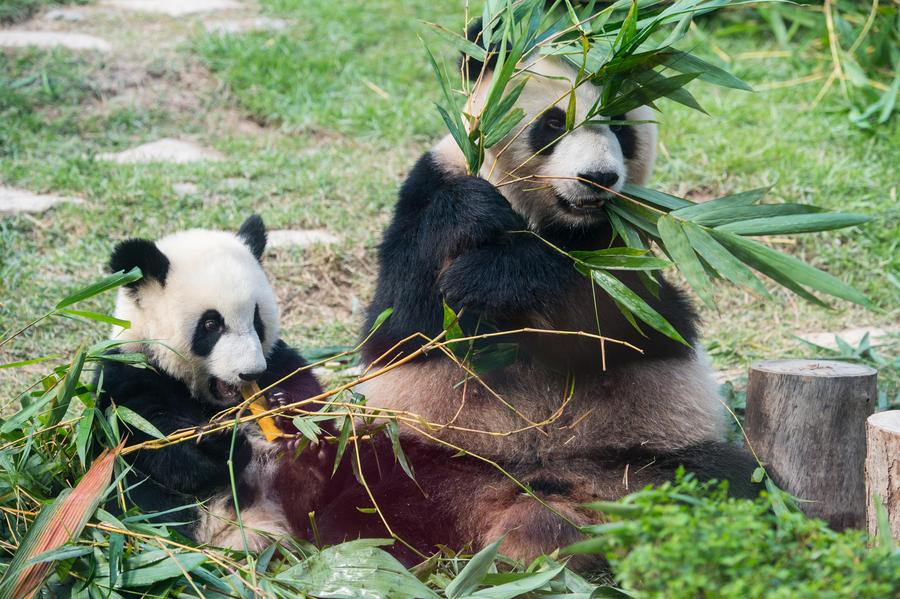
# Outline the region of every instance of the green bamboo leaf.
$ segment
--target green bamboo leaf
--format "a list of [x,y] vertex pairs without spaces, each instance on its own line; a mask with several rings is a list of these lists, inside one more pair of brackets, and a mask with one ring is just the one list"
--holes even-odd
[[350,416],[345,416],[342,425],[338,441],[332,474],[336,473],[346,449],[352,428],[352,422]]
[[521,596],[546,587],[565,569],[564,565],[541,572],[531,573],[516,580],[477,591],[469,596],[473,599],[510,599]]
[[638,107],[651,104],[654,100],[664,97],[669,97],[699,76],[695,73],[687,73],[667,77],[661,76],[648,85],[638,86],[634,89],[621,95],[611,102],[601,106],[598,114],[605,116],[613,116],[625,113]]
[[656,207],[668,210],[676,211],[687,208],[691,208],[696,206],[693,202],[655,190],[633,184],[627,183],[622,187],[622,193],[633,198],[644,201]]
[[740,235],[761,235],[794,234],[832,230],[858,225],[870,221],[869,217],[865,215],[852,213],[814,213],[796,215],[778,216],[752,219],[726,224],[715,228],[719,230]]
[[683,228],[694,250],[716,271],[731,282],[748,288],[767,298],[771,297],[768,291],[760,280],[753,274],[751,270],[731,254],[708,233],[702,228],[690,222],[683,222]]
[[521,108],[515,108],[498,121],[485,135],[483,143],[483,148],[489,148],[504,139],[511,130],[524,118],[525,114]]
[[401,467],[406,475],[415,482],[414,471],[405,454],[400,443],[400,433],[399,426],[396,420],[389,420],[386,425],[386,431],[391,441],[393,452]]
[[487,51],[482,47],[460,35],[451,31],[440,25],[431,22],[425,21],[425,25],[429,26],[436,35],[448,43],[457,50],[482,62],[487,59]]
[[658,214],[649,209],[615,198],[605,204],[607,211],[614,213],[629,223],[642,230],[654,238],[659,238],[659,233],[656,224],[658,218]]
[[715,308],[715,302],[710,281],[687,236],[678,222],[670,214],[660,218],[657,223],[663,244],[667,252],[673,259],[687,281],[705,304],[711,308]]
[[748,91],[753,91],[752,87],[729,72],[699,58],[692,54],[677,50],[671,49],[663,53],[661,64],[683,73],[699,73],[698,79],[723,87]]
[[3,364],[0,364],[0,370],[4,369],[13,368],[31,365],[40,363],[51,360],[56,360],[65,357],[61,355],[49,355],[36,358]]
[[86,354],[84,350],[79,350],[67,371],[62,386],[59,387],[59,394],[55,401],[48,421],[48,425],[54,425],[61,421],[68,410],[71,400],[74,395],[80,380],[80,376],[84,366],[86,358]]
[[123,328],[130,328],[131,324],[129,321],[116,318],[112,316],[90,311],[67,309],[60,309],[56,311],[60,314],[77,317],[87,318],[87,319],[114,325]]
[[711,212],[721,210],[725,212],[739,207],[743,207],[755,204],[759,200],[772,188],[764,187],[723,197],[697,204],[687,203],[685,207],[678,208],[673,211],[672,215],[685,220],[691,220],[696,217],[704,215]]
[[[685,220],[709,227],[715,227],[744,220],[803,214],[819,213],[823,211],[820,207],[808,205],[794,204],[758,204],[742,206],[722,206]],[[676,217],[683,218],[682,216],[675,214]]]
[[110,275],[66,297],[54,307],[59,310],[73,304],[95,296],[106,291],[111,290],[138,280],[142,277],[140,269],[136,267],[126,273],[120,272]]
[[200,553],[175,553],[151,565],[142,568],[129,570],[122,573],[119,582],[119,588],[131,588],[144,587],[161,581],[184,576],[185,571],[189,573],[207,561],[207,557]]
[[380,328],[385,321],[391,316],[394,308],[390,307],[381,312],[375,320],[370,331],[373,332]]
[[93,426],[93,422],[96,410],[92,408],[85,409],[75,428],[76,436],[76,452],[83,467],[86,467],[86,460],[88,445],[91,439],[91,435]]
[[796,286],[804,285],[833,296],[867,307],[871,307],[869,300],[860,292],[835,277],[808,264],[792,256],[778,252],[758,242],[730,233],[713,229],[711,232],[715,238],[728,248],[738,257],[748,263],[748,258],[753,261],[752,266],[768,274],[756,265],[762,263],[772,272],[778,272],[782,278],[778,281],[791,280],[795,287],[788,287],[796,292]]
[[612,248],[612,250],[588,251],[576,251],[570,252],[570,256],[580,261],[589,268],[595,268],[613,270],[659,270],[672,265],[669,261],[650,255],[645,255],[648,251],[630,248]]
[[139,414],[124,405],[116,405],[115,412],[116,417],[124,423],[132,426],[152,437],[158,439],[164,439],[165,435],[157,429],[154,425]]
[[617,302],[621,303],[624,307],[648,325],[670,338],[684,344],[689,345],[673,326],[667,321],[642,298],[620,281],[607,272],[600,270],[591,270],[590,274],[592,279],[608,294]]
[[505,538],[501,537],[474,555],[459,574],[446,586],[445,593],[447,599],[456,599],[470,595],[478,588],[491,566],[498,552],[500,545]]

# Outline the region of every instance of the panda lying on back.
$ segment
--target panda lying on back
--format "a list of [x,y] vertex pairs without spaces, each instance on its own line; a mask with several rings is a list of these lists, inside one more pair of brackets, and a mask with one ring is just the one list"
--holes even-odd
[[[464,158],[449,136],[420,158],[402,186],[393,218],[380,245],[378,282],[364,331],[389,307],[394,311],[364,347],[364,362],[375,369],[415,350],[423,341],[402,341],[418,332],[434,338],[443,330],[443,301],[460,314],[465,334],[533,328],[601,334],[642,347],[643,355],[620,345],[606,344],[604,369],[600,342],[585,336],[530,333],[500,337],[519,346],[516,363],[464,383],[465,372],[436,350],[358,386],[369,406],[414,413],[436,426],[428,434],[496,462],[526,485],[555,511],[548,510],[507,479],[470,458],[457,458],[409,426],[402,435],[417,473],[429,472],[418,492],[397,468],[371,483],[373,494],[400,538],[410,527],[421,551],[431,552],[449,521],[456,540],[471,543],[475,550],[507,534],[501,552],[525,560],[579,539],[577,527],[597,517],[579,506],[587,501],[616,499],[645,485],[670,480],[679,464],[703,479],[728,479],[733,494],[752,495],[751,474],[756,464],[743,449],[725,443],[725,415],[708,364],[697,342],[697,317],[684,293],[662,279],[659,298],[652,298],[632,271],[615,274],[675,326],[690,345],[686,347],[644,326],[646,338],[627,322],[610,298],[574,269],[570,261],[524,230],[529,230],[567,251],[603,249],[617,243],[602,206],[614,193],[627,182],[645,184],[655,161],[656,125],[585,125],[564,136],[568,95],[577,72],[554,56],[542,56],[525,66],[531,76],[516,103],[526,114],[506,139],[486,151],[481,176],[466,176]],[[587,83],[577,87],[577,123],[596,102],[600,89]],[[467,113],[477,115],[491,76],[491,64],[475,88]],[[367,497],[356,491],[330,509],[349,515],[354,504],[367,505]],[[614,119],[644,121],[653,114],[644,106]],[[468,73],[475,82],[483,65],[470,61]],[[428,537],[415,522],[428,522],[437,533]],[[376,516],[358,529],[377,533]]]
[[[120,350],[144,352],[152,369],[139,369],[116,361],[105,361],[97,380],[102,382],[100,405],[104,409],[112,403],[131,408],[167,436],[176,430],[205,426],[215,414],[242,401],[239,386],[252,380],[265,388],[307,363],[279,338],[279,312],[275,296],[260,263],[266,242],[265,226],[257,215],[244,222],[237,233],[191,229],[158,240],[130,239],[117,244],[110,261],[111,272],[140,268],[144,277],[120,290],[115,317],[131,321],[131,328],[114,330],[116,339],[129,341]],[[145,513],[160,512],[204,500],[202,513],[185,516],[183,511],[168,515],[165,520],[194,520],[181,531],[202,543],[243,549],[231,499],[228,463],[232,437],[230,428],[224,432],[204,434],[201,438],[154,449],[143,449],[133,454],[129,498]],[[242,518],[250,547],[259,548],[267,538],[286,534],[285,518],[272,488],[281,443],[267,443],[254,422],[240,427],[232,454]],[[280,404],[293,403],[322,392],[310,371],[302,371],[271,390],[267,398]],[[131,443],[149,440],[149,436],[133,427],[129,434]],[[295,477],[303,478],[299,461],[293,468]]]

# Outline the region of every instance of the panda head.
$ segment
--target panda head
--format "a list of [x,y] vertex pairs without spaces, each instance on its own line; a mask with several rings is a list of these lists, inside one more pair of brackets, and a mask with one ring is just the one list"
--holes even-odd
[[[587,227],[605,221],[603,203],[622,189],[625,183],[646,184],[655,160],[657,129],[654,123],[616,125],[617,121],[647,121],[653,118],[651,108],[643,106],[607,120],[612,124],[583,124],[566,133],[566,115],[569,105],[569,94],[578,71],[558,57],[532,53],[517,67],[528,80],[515,105],[524,111],[524,117],[503,140],[486,150],[481,175],[496,185],[513,207],[536,230],[546,226]],[[493,65],[464,57],[469,78],[473,86],[465,112],[474,115],[480,114],[493,76]],[[584,122],[589,109],[596,104],[602,90],[588,81],[578,86],[575,93],[575,124]],[[477,41],[480,31],[480,22],[469,29],[469,38]],[[591,121],[604,120],[598,116]]]
[[206,230],[183,231],[158,240],[132,239],[120,242],[115,248],[110,259],[110,269],[114,272],[140,267],[144,278],[120,289],[115,316],[132,322],[130,329],[115,329],[116,337],[129,341],[124,350],[145,352],[154,367],[185,383],[195,396],[217,405],[230,405],[240,400],[239,385],[258,377],[266,370],[268,357],[279,337],[279,312],[274,292],[260,263],[266,242],[266,231],[261,217],[253,216],[244,222],[237,233]]

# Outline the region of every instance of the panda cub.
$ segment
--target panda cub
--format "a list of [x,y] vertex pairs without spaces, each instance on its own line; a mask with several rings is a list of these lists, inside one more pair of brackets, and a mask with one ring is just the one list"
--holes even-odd
[[[118,351],[144,353],[151,368],[138,368],[113,360],[105,360],[97,378],[101,409],[113,404],[130,408],[167,436],[177,430],[205,426],[215,414],[243,401],[238,387],[253,380],[265,388],[307,363],[279,338],[279,311],[274,292],[260,263],[266,243],[266,231],[260,216],[251,216],[236,233],[192,229],[157,240],[131,239],[118,243],[108,264],[112,272],[141,268],[143,278],[120,289],[115,316],[131,322],[130,329],[115,328],[113,338],[127,341]],[[129,499],[145,513],[160,512],[202,501],[200,513],[175,512],[166,520],[190,520],[180,531],[198,542],[241,549],[245,546],[235,520],[227,461],[231,453],[232,433],[230,429],[156,449],[144,448],[130,455]],[[279,499],[272,490],[283,443],[267,443],[255,422],[240,426],[232,453],[241,513],[250,549],[259,549],[270,538],[287,534]],[[320,385],[308,371],[302,371],[268,391],[268,401],[284,405],[321,393]],[[147,441],[150,437],[133,426],[129,432],[131,443]],[[289,427],[279,420],[286,433]]]
[[[367,313],[366,332],[386,308],[394,311],[362,349],[370,372],[422,347],[418,332],[434,339],[443,329],[443,302],[455,310],[466,335],[529,329],[600,334],[634,344],[644,353],[586,336],[519,332],[489,339],[478,350],[498,341],[517,344],[516,362],[473,379],[441,351],[432,351],[358,386],[369,407],[419,414],[430,428],[406,426],[401,437],[417,473],[430,469],[420,490],[398,495],[395,489],[411,487],[396,470],[373,483],[373,492],[399,537],[410,520],[428,521],[436,532],[451,521],[455,539],[478,549],[506,534],[501,552],[525,560],[578,540],[578,528],[598,516],[580,507],[584,502],[617,499],[648,484],[671,480],[681,464],[702,479],[728,479],[733,494],[752,495],[751,474],[756,464],[745,450],[725,442],[726,420],[710,367],[698,342],[698,318],[685,294],[661,278],[658,298],[650,294],[633,271],[617,271],[616,276],[666,318],[690,344],[680,344],[645,326],[640,334],[622,315],[613,301],[573,268],[572,262],[528,231],[565,250],[594,250],[619,245],[602,206],[626,183],[645,184],[655,163],[656,124],[590,124],[566,133],[568,96],[578,72],[556,56],[529,57],[520,69],[531,75],[516,104],[526,115],[505,139],[488,150],[479,176],[466,176],[464,157],[449,136],[420,158],[402,186],[394,214],[380,247],[376,291]],[[466,112],[477,115],[492,79],[492,65],[469,59],[468,72],[475,88]],[[494,461],[528,487],[543,505],[509,480],[468,457],[456,458],[427,436]],[[600,89],[588,83],[576,88],[576,123],[599,98]],[[646,121],[653,117],[649,107],[639,107],[613,120]],[[449,541],[425,533],[415,536],[422,552]],[[425,464],[418,465],[415,448],[425,446]]]

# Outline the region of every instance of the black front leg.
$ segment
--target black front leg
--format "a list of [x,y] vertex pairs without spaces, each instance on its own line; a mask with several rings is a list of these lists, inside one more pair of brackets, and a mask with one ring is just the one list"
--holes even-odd
[[505,233],[494,241],[464,254],[452,261],[440,277],[439,285],[447,304],[457,311],[464,309],[497,321],[519,320],[524,314],[533,313],[543,316],[551,316],[564,301],[566,291],[580,275],[573,269],[571,260],[529,233]]
[[[227,461],[231,453],[235,473],[237,476],[251,460],[252,450],[245,436],[238,432],[232,455],[231,451],[232,432],[230,428],[223,431],[206,434],[198,440],[193,439],[156,449],[148,448],[137,451],[133,462],[136,469],[165,487],[181,493],[203,497],[231,484]],[[207,422],[178,418],[164,413],[147,419],[167,436],[176,430],[203,425]]]

